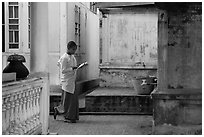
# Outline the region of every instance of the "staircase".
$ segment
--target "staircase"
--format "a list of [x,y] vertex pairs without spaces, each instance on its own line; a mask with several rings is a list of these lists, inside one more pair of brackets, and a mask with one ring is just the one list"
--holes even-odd
[[138,95],[137,91],[134,90],[133,85],[131,81],[132,73],[135,76],[141,75],[145,76],[150,75],[156,75],[156,69],[135,69],[127,68],[101,67],[100,70],[100,87],[94,90],[90,93],[85,96],[85,109],[80,113],[89,114],[142,114],[151,115],[153,106],[152,104],[152,100],[150,96],[151,95]]
[[97,114],[95,113],[112,114],[152,114],[152,101],[149,95],[137,95],[133,88],[106,88],[101,87],[88,94],[87,93],[85,100],[86,112],[93,113]]

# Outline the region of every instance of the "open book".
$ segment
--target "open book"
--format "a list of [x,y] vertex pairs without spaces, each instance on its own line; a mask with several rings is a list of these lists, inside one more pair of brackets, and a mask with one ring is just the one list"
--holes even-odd
[[89,63],[85,62],[81,64],[77,67],[77,69],[81,68],[86,65],[89,65],[87,64]]

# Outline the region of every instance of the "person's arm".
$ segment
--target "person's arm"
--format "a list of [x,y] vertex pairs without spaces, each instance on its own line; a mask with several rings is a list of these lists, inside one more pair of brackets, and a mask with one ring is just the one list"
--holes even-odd
[[76,70],[78,68],[77,63],[77,61],[75,57],[73,58],[74,62],[73,70]]
[[61,67],[62,71],[62,74],[64,74],[68,72],[72,72],[74,70],[72,66],[68,66],[67,68],[67,63],[66,59],[63,59],[62,62],[62,69]]

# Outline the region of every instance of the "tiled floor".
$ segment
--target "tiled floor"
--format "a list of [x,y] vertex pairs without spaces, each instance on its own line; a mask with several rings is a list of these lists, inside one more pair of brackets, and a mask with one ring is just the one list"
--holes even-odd
[[49,119],[49,130],[51,134],[53,133],[57,133],[60,135],[147,135],[151,134],[152,128],[152,116],[138,115],[82,115],[80,116],[80,120],[76,123],[64,123],[63,121],[63,117],[61,116],[58,117],[57,120],[54,120],[52,114]]

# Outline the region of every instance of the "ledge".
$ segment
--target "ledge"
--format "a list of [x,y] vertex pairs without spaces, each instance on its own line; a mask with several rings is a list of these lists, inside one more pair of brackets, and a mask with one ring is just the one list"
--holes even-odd
[[155,99],[167,99],[172,100],[170,99],[177,100],[185,99],[192,100],[202,100],[202,89],[192,89],[194,88],[190,89],[191,88],[187,89],[167,89],[163,91],[158,91],[158,89],[156,89],[152,92],[151,96]]
[[[85,80],[81,81],[77,81],[76,84],[76,92],[81,95],[82,95],[88,91],[90,91],[98,87],[99,85],[99,83],[100,79],[96,78],[98,79]],[[50,85],[50,96],[61,96],[61,94],[62,90],[60,85]]]
[[3,82],[2,84],[2,88],[10,86],[20,85],[19,84],[21,85],[22,84],[28,83],[42,79],[40,78],[29,78],[27,79],[21,80],[10,82]]
[[26,79],[17,81],[11,82],[2,83],[2,96],[4,96],[4,95],[12,93],[14,90],[14,92],[18,92],[18,90],[23,90],[24,88],[28,89],[26,88],[31,88],[42,83],[43,83],[43,79],[41,78],[30,78]]
[[99,68],[102,69],[123,69],[138,70],[157,70],[157,67],[153,66],[145,66],[147,67],[139,66],[123,66],[119,65],[121,66],[117,65],[100,65]]
[[102,8],[113,7],[111,8],[117,7],[121,7],[126,6],[124,7],[129,6],[134,6],[147,5],[154,4],[154,2],[96,2],[95,5],[97,8]]

